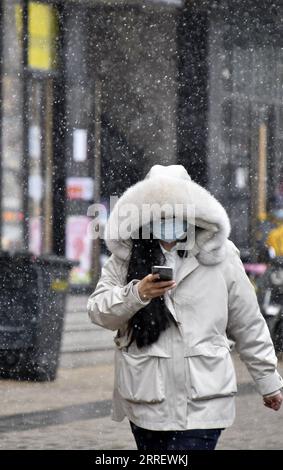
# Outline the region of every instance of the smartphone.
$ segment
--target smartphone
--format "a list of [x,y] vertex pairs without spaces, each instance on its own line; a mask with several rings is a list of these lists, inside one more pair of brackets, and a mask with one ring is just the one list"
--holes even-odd
[[156,274],[158,273],[160,277],[157,281],[168,281],[173,280],[173,268],[165,266],[152,266],[152,274]]

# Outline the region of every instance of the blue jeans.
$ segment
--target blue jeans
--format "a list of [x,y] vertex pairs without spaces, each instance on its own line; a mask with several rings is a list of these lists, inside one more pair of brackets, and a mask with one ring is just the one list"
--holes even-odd
[[201,429],[170,431],[154,431],[141,428],[130,421],[131,429],[137,445],[137,449],[143,451],[154,450],[159,452],[173,450],[214,450],[221,433],[224,428],[218,429]]

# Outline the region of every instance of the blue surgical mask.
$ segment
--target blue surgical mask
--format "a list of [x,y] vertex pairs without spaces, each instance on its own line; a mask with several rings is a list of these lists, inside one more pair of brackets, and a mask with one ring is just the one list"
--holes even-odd
[[273,215],[278,219],[283,219],[283,208],[281,209],[277,209],[273,211]]
[[183,238],[187,230],[187,224],[185,220],[182,220],[173,218],[167,219],[161,219],[161,222],[153,222],[153,227],[152,231],[155,238],[159,239],[168,243],[178,240]]

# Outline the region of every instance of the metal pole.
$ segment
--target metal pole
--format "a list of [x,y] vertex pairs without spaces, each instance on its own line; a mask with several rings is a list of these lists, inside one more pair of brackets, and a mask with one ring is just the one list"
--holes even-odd
[[[100,200],[101,174],[101,107],[102,87],[101,80],[98,78],[95,83],[94,101],[95,111],[94,109],[95,120],[94,118],[95,124],[94,134],[95,138],[94,159],[94,202],[99,204]],[[95,288],[99,278],[100,274],[100,240],[97,236],[93,241],[92,274],[93,287]]]
[[65,187],[67,159],[66,142],[66,70],[67,66],[66,63],[68,59],[66,44],[66,18],[68,14],[68,7],[63,2],[58,4],[59,28],[58,65],[58,74],[54,79],[53,96],[53,169],[54,173],[53,178],[53,199],[52,203],[53,209],[53,236],[52,249],[56,255],[65,255],[65,237],[66,215],[66,200]]
[[51,253],[53,248],[52,244],[53,236],[52,238],[53,226],[53,206],[52,202],[53,196],[53,159],[52,136],[52,126],[53,118],[52,113],[53,91],[53,83],[52,78],[49,77],[44,87],[44,95],[45,123],[44,127],[45,131],[45,152],[44,156],[45,164],[44,198],[43,228],[44,237],[43,240],[43,253]]
[[3,163],[2,154],[3,150],[2,145],[2,138],[3,116],[3,95],[2,91],[3,81],[3,39],[4,32],[3,29],[4,25],[3,16],[4,13],[3,2],[0,2],[0,251],[2,248],[2,234],[3,236],[2,229],[3,225],[2,224],[2,207],[3,185],[3,174],[2,167]]
[[23,21],[22,34],[22,71],[23,75],[22,104],[23,134],[23,147],[22,170],[22,198],[23,220],[23,248],[28,251],[29,245],[29,226],[28,228],[29,220],[28,181],[29,175],[29,149],[28,134],[29,130],[28,115],[28,49],[29,45],[28,18],[28,0],[22,0]]
[[266,196],[267,190],[266,186],[267,182],[267,127],[265,123],[261,123],[259,129],[259,141],[258,164],[258,218],[262,223],[266,218]]

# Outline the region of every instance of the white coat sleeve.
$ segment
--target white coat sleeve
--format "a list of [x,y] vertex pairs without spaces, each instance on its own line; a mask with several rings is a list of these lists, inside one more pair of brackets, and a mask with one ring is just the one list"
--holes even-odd
[[113,253],[102,268],[101,275],[94,292],[89,296],[87,304],[87,309],[90,320],[94,323],[107,329],[116,330],[124,326],[127,321],[139,310],[149,303],[149,300],[145,302],[140,300],[134,288],[139,279],[134,279],[125,285],[123,285],[123,276],[118,268],[119,264]]
[[272,393],[283,387],[283,381],[277,370],[277,359],[269,330],[260,310],[255,290],[245,271],[244,267],[239,255],[239,249],[231,256],[229,264],[230,278],[228,290],[228,319],[227,334],[231,339],[235,341],[235,348],[243,362],[246,364],[247,368],[255,383],[258,392],[263,395]]

